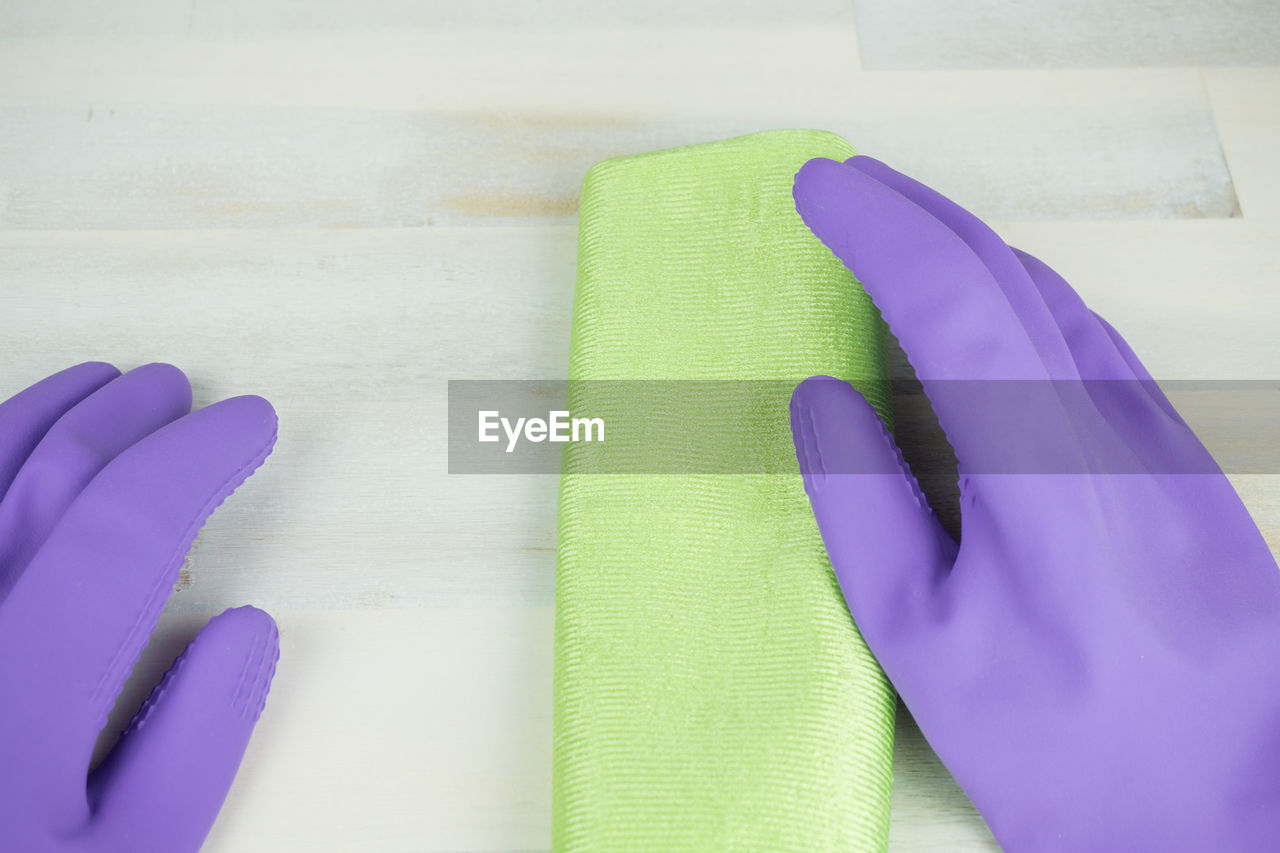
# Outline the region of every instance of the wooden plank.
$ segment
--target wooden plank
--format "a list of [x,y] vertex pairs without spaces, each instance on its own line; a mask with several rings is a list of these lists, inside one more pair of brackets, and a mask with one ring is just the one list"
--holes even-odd
[[1206,108],[1203,82],[1195,69],[1049,69],[858,72],[857,34],[850,26],[837,25],[764,28],[735,27],[634,30],[611,28],[553,31],[362,32],[297,37],[185,38],[131,36],[0,39],[0,102],[111,108],[129,104],[314,106],[539,116],[547,123],[578,115],[658,120],[729,119],[772,114],[793,123],[834,118],[876,120],[886,116],[964,114],[981,124],[993,110],[1059,106],[1078,116],[1090,113],[1177,113]]
[[909,713],[899,704],[896,728],[889,853],[980,853],[1000,853],[1000,848],[981,817],[927,743]]
[[[401,853],[544,850],[549,846],[552,616],[549,607],[366,611],[274,612],[281,629],[281,658],[268,702],[228,799],[204,849],[208,851],[344,853],[355,850]],[[166,615],[108,726],[107,745],[208,614]]]
[[424,109],[542,116],[546,123],[583,112],[626,117],[639,105],[658,118],[741,115],[742,105],[812,103],[821,93],[838,91],[858,67],[857,36],[849,25],[767,27],[619,28],[350,32],[289,37],[267,35],[237,38],[140,36],[97,37],[77,36],[0,40],[0,98],[30,103],[96,104],[103,109],[130,103],[343,106],[370,109]]
[[1269,0],[1208,4],[1197,0],[1151,0],[1141,3],[1110,3],[1099,0],[1067,4],[1052,0],[972,0],[963,4],[937,0],[853,0],[865,66],[869,69],[919,69],[1230,65],[1277,64],[1280,60],[1280,6]]
[[[270,606],[335,607],[550,604],[553,588],[556,484],[553,476],[447,476],[445,383],[452,378],[563,378],[567,357],[576,246],[573,229],[477,228],[243,232],[0,232],[0,317],[0,345],[9,355],[0,371],[0,385],[6,393],[74,361],[103,357],[127,366],[162,358],[190,371],[200,404],[235,393],[258,392],[274,402],[282,419],[281,441],[273,459],[212,520],[201,537],[176,606],[200,610],[253,600]],[[1116,324],[1160,379],[1270,379],[1280,376],[1280,351],[1273,345],[1280,298],[1276,223],[1206,221],[995,223],[1007,238],[1058,268],[1094,307]],[[1280,545],[1280,481],[1263,479],[1246,498],[1272,544]]]
[[1227,162],[1244,214],[1253,219],[1280,220],[1280,164],[1275,155],[1280,133],[1280,68],[1217,68],[1204,70],[1204,78]]
[[[227,802],[204,850],[245,853],[305,850],[320,853],[372,850],[389,853],[544,851],[549,847],[552,613],[550,608],[424,609],[298,611],[285,608],[273,612],[281,628],[281,660],[268,702]],[[998,851],[985,825],[904,712],[897,725],[890,851]],[[97,753],[102,757],[177,654],[212,613],[167,612],[111,716]]]
[[246,0],[204,4],[175,0],[141,0],[109,7],[87,6],[68,0],[44,0],[38,3],[11,3],[0,9],[0,35],[13,36],[136,34],[241,36],[262,33],[311,33],[430,29],[436,31],[462,29],[492,30],[533,29],[568,30],[597,27],[665,28],[672,27],[776,26],[780,25],[851,23],[854,11],[844,0],[806,0],[781,4],[768,0],[703,0],[697,3],[668,0],[590,2],[586,0],[553,0],[534,4],[515,2],[413,2],[409,0],[273,0],[269,3]]
[[447,477],[445,415],[446,379],[471,377],[530,378],[564,375],[577,239],[571,230],[485,229],[474,231],[357,231],[214,234],[195,232],[21,235],[15,231],[0,237],[0,311],[3,346],[28,355],[5,361],[0,384],[11,390],[71,362],[103,357],[126,367],[158,359],[174,362],[190,372],[199,404],[237,393],[257,392],[276,403],[282,436],[273,457],[211,521],[200,539],[180,605],[204,610],[229,601],[328,607],[477,603],[548,603],[552,596],[555,477]]
[[[793,110],[749,111],[734,117],[655,119],[615,112],[576,114],[379,110],[345,108],[202,105],[93,106],[36,106],[11,103],[0,110],[0,227],[102,229],[309,227],[390,227],[473,224],[571,224],[581,175],[598,159],[801,123]],[[805,121],[843,134],[858,147],[958,197],[983,216],[1004,219],[1231,217],[1239,210],[1199,77],[1174,73],[1132,78],[1103,102],[1088,99],[1091,88],[1108,84],[1106,78],[1059,76],[1035,101],[1007,75],[941,88],[916,75],[857,80],[842,102]]]

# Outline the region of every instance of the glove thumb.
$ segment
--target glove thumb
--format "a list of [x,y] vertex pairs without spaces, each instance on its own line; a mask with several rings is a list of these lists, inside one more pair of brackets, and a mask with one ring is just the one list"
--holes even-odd
[[803,381],[790,399],[792,433],[806,490],[833,567],[854,620],[874,653],[883,659],[891,644],[925,616],[935,589],[954,561],[958,547],[935,516],[887,429],[872,406],[849,383],[820,375]]

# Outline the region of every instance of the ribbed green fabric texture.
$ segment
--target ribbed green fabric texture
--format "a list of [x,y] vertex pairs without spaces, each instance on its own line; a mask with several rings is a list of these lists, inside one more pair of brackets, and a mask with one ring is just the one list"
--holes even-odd
[[[894,695],[858,634],[834,578],[802,487],[789,433],[787,403],[776,392],[777,383],[825,373],[854,381],[884,379],[884,329],[872,304],[841,263],[812,236],[794,210],[790,187],[796,170],[810,157],[847,158],[853,152],[843,139],[818,131],[778,131],[602,162],[589,171],[582,188],[578,274],[570,365],[571,409],[579,410],[573,379],[763,379],[760,404],[724,416],[752,418],[759,426],[746,453],[785,459],[789,474],[590,474],[605,445],[566,445],[560,494],[556,615],[553,849],[557,851],[772,851],[880,851],[887,843]],[[888,416],[887,384],[862,383],[870,400]]]

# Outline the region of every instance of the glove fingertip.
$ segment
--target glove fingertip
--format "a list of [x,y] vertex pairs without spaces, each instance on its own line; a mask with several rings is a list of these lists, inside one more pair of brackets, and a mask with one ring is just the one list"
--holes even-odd
[[892,438],[883,422],[863,395],[850,383],[828,376],[814,376],[800,383],[793,393],[791,401],[792,429],[803,473],[819,475],[840,474],[902,474],[897,453],[886,453],[892,446]]
[[212,686],[220,682],[224,689],[223,701],[227,702],[235,715],[250,722],[256,721],[263,709],[274,675],[279,655],[279,631],[276,622],[268,613],[253,606],[243,606],[227,610],[212,619],[193,643],[192,654],[205,656],[205,670],[226,669],[228,678],[206,680]]

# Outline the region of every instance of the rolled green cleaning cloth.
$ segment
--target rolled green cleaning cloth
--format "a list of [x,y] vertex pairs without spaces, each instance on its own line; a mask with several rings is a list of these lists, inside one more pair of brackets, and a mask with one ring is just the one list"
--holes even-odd
[[[570,409],[577,413],[592,402],[591,380],[732,380],[747,398],[740,410],[717,416],[751,423],[743,458],[773,460],[775,473],[599,473],[610,443],[565,445],[559,507],[553,769],[553,851],[772,851],[880,851],[887,844],[894,694],[851,621],[804,494],[790,435],[786,388],[816,373],[849,379],[888,417],[883,326],[874,307],[843,265],[820,244],[795,213],[791,193],[794,173],[813,156],[844,160],[854,153],[840,137],[818,131],[779,131],[600,162],[585,177],[581,196],[578,273],[570,364]],[[687,430],[715,429],[715,423],[694,423]]]

